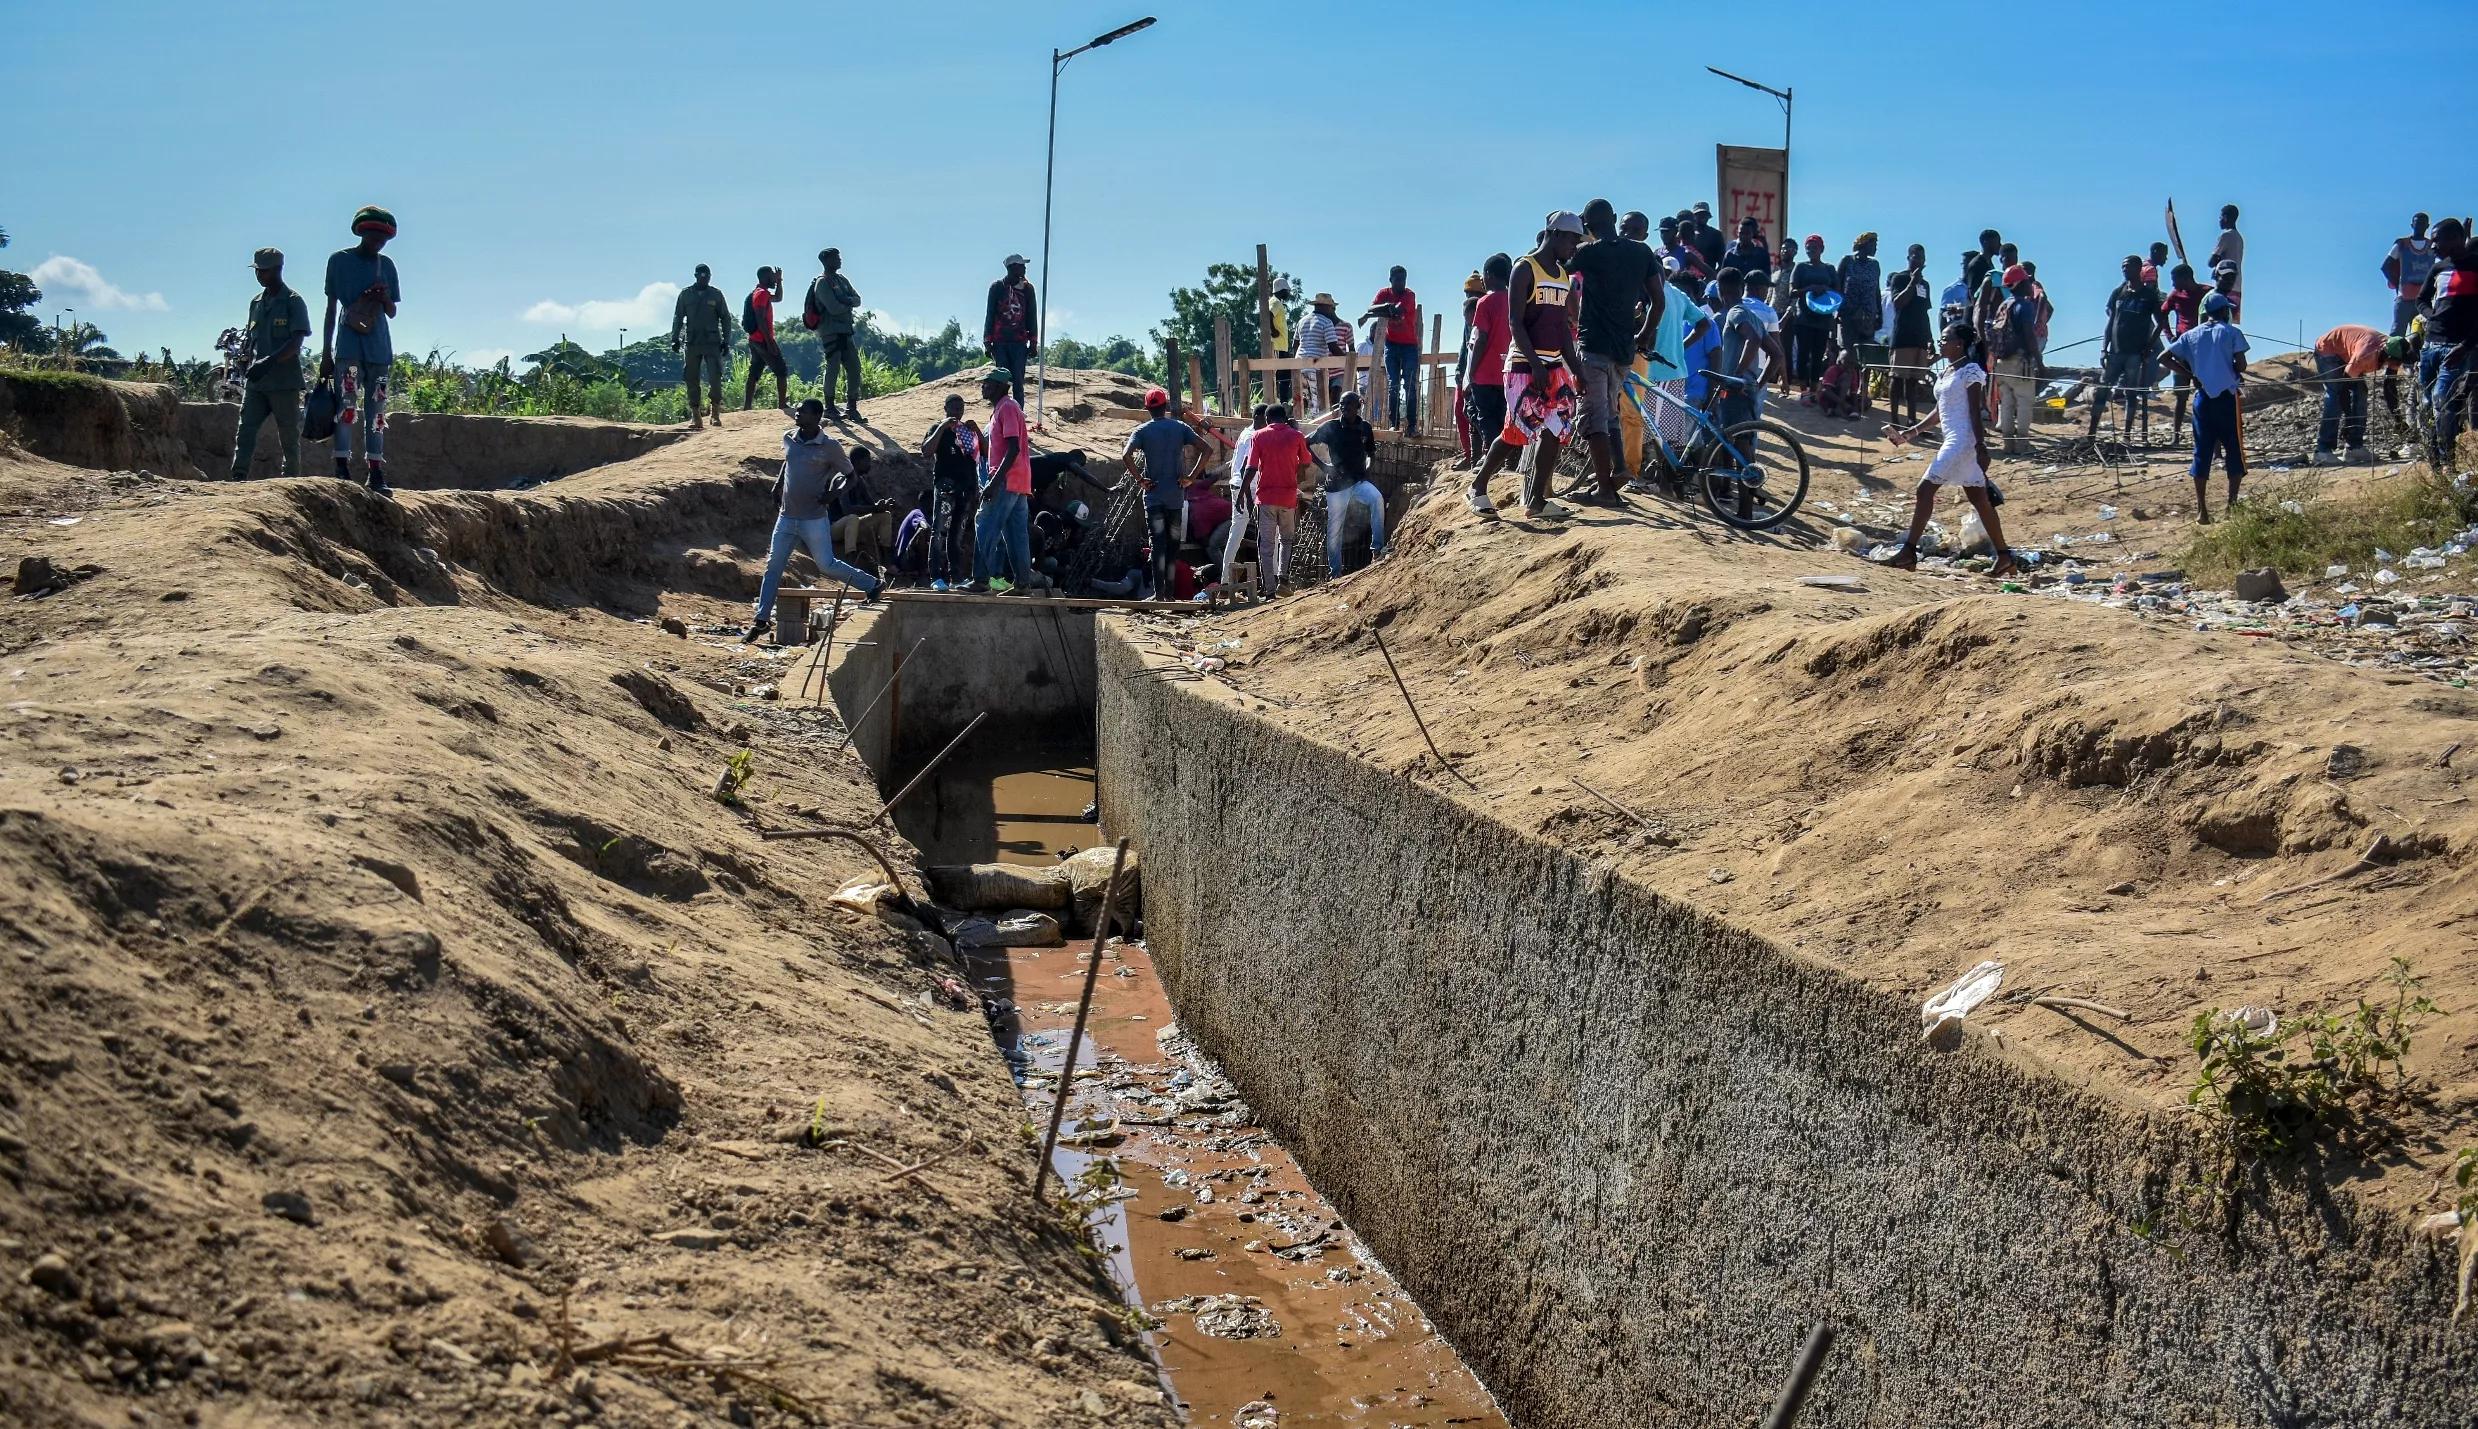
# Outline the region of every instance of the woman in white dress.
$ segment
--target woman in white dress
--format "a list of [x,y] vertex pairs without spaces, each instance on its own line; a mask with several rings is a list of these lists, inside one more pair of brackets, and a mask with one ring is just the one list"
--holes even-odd
[[1941,424],[1941,442],[1917,490],[1912,524],[1900,550],[1884,563],[1902,569],[1916,569],[1917,547],[1932,514],[1937,486],[1957,486],[1976,510],[1997,555],[1993,573],[1999,576],[2017,573],[2020,568],[2003,535],[1997,511],[1989,498],[1988,470],[1989,462],[1985,393],[1989,378],[1982,367],[1965,359],[1977,337],[1970,324],[1958,321],[1945,329],[1940,347],[1949,369],[1934,385],[1936,412],[1911,428],[1887,425],[1886,436],[1896,445],[1906,444]]

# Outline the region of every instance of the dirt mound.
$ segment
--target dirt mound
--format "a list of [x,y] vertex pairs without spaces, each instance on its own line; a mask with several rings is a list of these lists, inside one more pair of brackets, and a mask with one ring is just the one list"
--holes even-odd
[[[75,373],[23,370],[0,373],[0,431],[7,431],[17,446],[47,460],[111,471],[143,470],[169,477],[194,478],[200,473],[187,448],[182,406],[172,388],[156,384],[119,383]],[[228,430],[224,451],[231,450]]]
[[[826,901],[869,858],[839,845],[765,845],[759,826],[867,815],[877,796],[857,761],[833,759],[829,716],[736,696],[784,667],[742,647],[660,634],[655,614],[720,625],[751,576],[764,490],[740,463],[770,432],[696,438],[540,493],[410,495],[393,507],[331,481],[118,490],[46,463],[10,463],[7,490],[77,519],[7,517],[12,550],[98,571],[51,595],[13,599],[0,626],[0,876],[16,894],[0,914],[0,1025],[0,1415],[18,1423],[129,1423],[134,1413],[207,1422],[501,1422],[551,1413],[635,1425],[728,1414],[740,1422],[1168,1423],[1152,1373],[1075,1235],[1031,1206],[1015,1096],[979,1017],[932,1004],[933,946]],[[710,797],[717,773],[745,747],[757,772],[738,807]]]
[[[2253,1003],[2282,1013],[2351,1006],[2403,955],[2444,1010],[2419,1032],[2408,1065],[2437,1088],[2393,1160],[2351,1169],[2361,1195],[2408,1212],[2441,1209],[2451,1152],[2478,1137],[2478,953],[2467,932],[2477,820],[2463,783],[2478,701],[2438,684],[2357,671],[2269,641],[2192,630],[2113,610],[1866,567],[1798,539],[1749,538],[1655,501],[1551,523],[1477,523],[1447,479],[1406,522],[1390,561],[1266,610],[1217,620],[1194,639],[1237,642],[1231,676],[1260,713],[1486,806],[1495,818],[1604,858],[1628,876],[1874,984],[1923,998],[1984,957],[2006,963],[2003,1048],[2176,1114],[2195,1075],[2188,1030],[2199,1010]],[[1367,632],[1380,627],[1432,733],[1478,795],[1437,770]],[[2130,1012],[2104,1031],[2023,1004],[2036,993],[2074,993]],[[2299,895],[2285,891],[2352,867],[2377,834],[2390,839],[2382,865]],[[1863,579],[1860,591],[1801,585],[1816,575]]]

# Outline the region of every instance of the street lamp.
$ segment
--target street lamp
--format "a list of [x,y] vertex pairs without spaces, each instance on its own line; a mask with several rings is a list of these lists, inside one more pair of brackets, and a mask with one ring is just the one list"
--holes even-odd
[[1056,108],[1059,75],[1066,62],[1083,53],[1109,44],[1156,24],[1156,18],[1149,16],[1102,35],[1073,50],[1063,52],[1053,49],[1048,129],[1048,153],[1045,177],[1044,225],[1042,248],[1042,276],[1038,297],[1038,321],[1036,335],[1038,355],[1035,426],[1041,425],[1045,412],[1046,366],[1046,321],[1051,307],[1050,274],[1050,255],[1052,196],[1054,188]]
[[1776,238],[1787,234],[1789,230],[1786,214],[1786,197],[1791,136],[1792,98],[1793,90],[1774,88],[1732,73],[1707,66],[1707,72],[1773,96],[1782,108],[1784,115],[1783,172],[1782,210],[1778,220],[1780,231]]

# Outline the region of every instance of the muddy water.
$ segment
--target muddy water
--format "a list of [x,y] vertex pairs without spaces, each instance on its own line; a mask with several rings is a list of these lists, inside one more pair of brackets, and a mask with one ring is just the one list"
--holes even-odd
[[[1060,1150],[1060,1173],[1074,1179],[1098,1156],[1115,1166],[1124,1198],[1094,1222],[1128,1294],[1161,1322],[1150,1338],[1190,1423],[1234,1429],[1305,1426],[1460,1426],[1501,1429],[1507,1424],[1482,1387],[1383,1268],[1364,1252],[1284,1149],[1251,1124],[1236,1094],[1175,1030],[1174,1013],[1142,943],[1116,942],[1105,951],[1067,1123],[1116,1122],[1094,1147]],[[995,750],[959,760],[905,827],[932,861],[1044,863],[1104,839],[1080,814],[1094,794],[1090,766],[1057,762],[1055,753]],[[1083,978],[1088,939],[1061,948],[994,950],[969,966],[980,990],[1016,1004],[1028,1117],[1045,1126]]]

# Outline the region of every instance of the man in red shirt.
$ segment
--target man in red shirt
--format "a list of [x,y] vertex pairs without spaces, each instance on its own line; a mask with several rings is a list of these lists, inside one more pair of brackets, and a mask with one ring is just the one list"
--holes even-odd
[[757,286],[745,300],[741,322],[746,335],[750,361],[745,381],[743,411],[751,410],[761,373],[770,368],[774,374],[778,410],[789,411],[786,394],[787,364],[775,337],[773,305],[781,299],[782,281],[779,269],[764,265],[757,270]]
[[1276,403],[1268,413],[1268,424],[1253,435],[1244,477],[1252,488],[1256,511],[1258,550],[1257,581],[1260,595],[1270,598],[1283,592],[1288,584],[1289,564],[1296,535],[1300,473],[1311,467],[1322,468],[1303,435],[1292,424],[1288,405]]
[[1420,316],[1416,294],[1406,286],[1407,270],[1399,264],[1390,270],[1388,288],[1379,290],[1372,301],[1371,313],[1385,315],[1384,348],[1387,383],[1387,400],[1397,430],[1417,434],[1416,401],[1418,394],[1420,343]]
[[1467,468],[1489,449],[1504,429],[1506,414],[1504,367],[1510,335],[1507,292],[1514,260],[1506,253],[1497,253],[1488,258],[1483,269],[1485,290],[1474,310],[1463,380],[1473,453],[1460,464]]
[[[2201,303],[2211,290],[2199,283],[2190,264],[2178,263],[2170,269],[2171,285],[2162,300],[2161,309],[2168,319],[2170,342],[2193,329],[2200,321]],[[2172,369],[2172,389],[2174,405],[2170,441],[2175,441],[2185,422],[2192,383],[2189,375]]]
[[1030,580],[1029,501],[1032,487],[1027,425],[1020,406],[1011,395],[1012,375],[1002,368],[983,376],[980,395],[992,408],[984,443],[989,462],[982,476],[982,508],[976,524],[973,593],[991,592],[996,568],[1002,558],[1006,561],[1010,577],[996,577],[998,590],[1022,589]]

